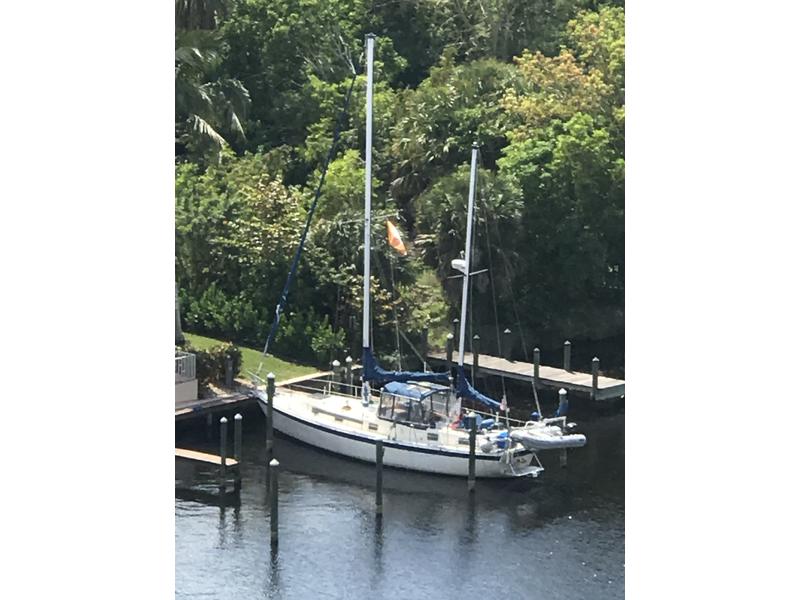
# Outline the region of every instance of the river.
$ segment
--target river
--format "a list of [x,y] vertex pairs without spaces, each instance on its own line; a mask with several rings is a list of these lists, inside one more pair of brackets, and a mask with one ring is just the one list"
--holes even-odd
[[[478,481],[474,495],[468,493],[465,479],[437,477],[389,469],[384,471],[384,517],[377,520],[374,513],[374,468],[306,447],[284,438],[276,440],[275,456],[279,461],[279,507],[280,539],[277,551],[271,550],[264,447],[265,427],[261,412],[255,407],[244,412],[242,487],[240,503],[222,508],[216,498],[215,469],[176,460],[175,540],[176,546],[176,598],[287,599],[324,598],[381,599],[386,598],[460,600],[499,596],[517,599],[607,599],[624,597],[624,413],[590,416],[578,424],[589,440],[584,448],[570,450],[567,468],[559,468],[557,455],[542,455],[545,470],[536,481]],[[176,444],[218,453],[218,442],[206,439],[204,419],[176,430]]]

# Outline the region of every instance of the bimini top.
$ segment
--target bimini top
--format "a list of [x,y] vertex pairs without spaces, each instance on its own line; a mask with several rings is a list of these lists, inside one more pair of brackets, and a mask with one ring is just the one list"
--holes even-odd
[[382,389],[385,391],[395,395],[419,400],[423,400],[436,393],[448,390],[448,388],[443,386],[438,386],[429,388],[425,387],[410,385],[409,384],[393,381],[384,385]]

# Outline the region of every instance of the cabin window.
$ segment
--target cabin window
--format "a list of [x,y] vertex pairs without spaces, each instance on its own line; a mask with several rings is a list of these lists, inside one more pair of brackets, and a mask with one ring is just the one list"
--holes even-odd
[[393,419],[395,396],[386,392],[382,392],[380,400],[378,415],[379,417],[387,419]]

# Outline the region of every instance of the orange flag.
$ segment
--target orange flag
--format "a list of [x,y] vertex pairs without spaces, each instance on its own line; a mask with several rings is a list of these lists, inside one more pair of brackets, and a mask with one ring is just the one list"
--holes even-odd
[[403,256],[407,256],[407,251],[402,240],[400,233],[396,226],[387,220],[386,225],[387,223],[388,242],[390,246]]

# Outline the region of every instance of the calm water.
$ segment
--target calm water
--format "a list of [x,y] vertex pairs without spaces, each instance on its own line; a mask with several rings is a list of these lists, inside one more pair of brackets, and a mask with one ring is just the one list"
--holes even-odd
[[[474,497],[467,493],[466,480],[422,475],[388,469],[384,473],[384,514],[382,522],[374,516],[374,468],[329,455],[284,439],[276,440],[276,456],[281,463],[279,482],[280,543],[277,552],[270,551],[263,418],[257,408],[245,412],[243,482],[240,506],[221,507],[216,497],[214,469],[176,461],[176,598],[435,598],[460,600],[501,595],[507,598],[586,599],[622,598],[624,594],[624,415],[601,416],[579,423],[589,439],[586,447],[570,451],[568,469],[559,468],[556,455],[542,457],[546,471],[534,481],[478,481]],[[218,451],[218,441],[206,442],[203,418],[175,432],[181,445]]]

